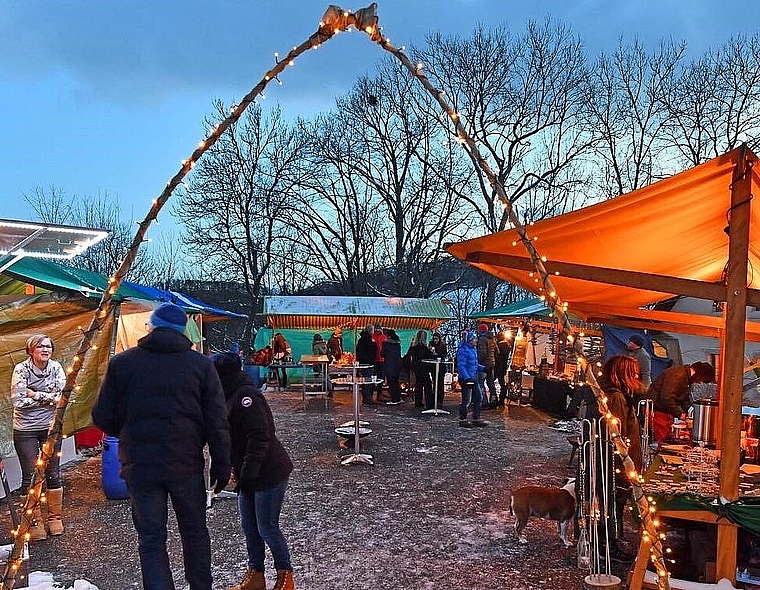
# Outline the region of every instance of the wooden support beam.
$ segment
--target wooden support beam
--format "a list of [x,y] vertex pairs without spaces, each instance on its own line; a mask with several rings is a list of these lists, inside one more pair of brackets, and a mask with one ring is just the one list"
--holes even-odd
[[[587,322],[609,323],[615,325],[639,329],[656,330],[716,338],[720,338],[723,334],[725,329],[724,321],[722,317],[643,309],[630,310],[617,308],[613,306],[597,305],[587,308],[580,304],[574,306],[574,312],[581,316]],[[760,322],[745,322],[745,341],[760,342]]]
[[[680,295],[716,301],[725,301],[726,292],[724,283],[708,282],[662,275],[607,268],[557,261],[548,261],[543,264],[550,276],[558,272],[560,276],[605,284],[609,284],[662,293],[664,297],[670,295]],[[486,264],[530,272],[534,270],[531,260],[527,257],[491,252],[475,251],[466,255],[466,262],[474,264]],[[752,289],[747,291],[747,303],[760,308],[760,291]]]
[[[720,365],[721,371],[718,393],[722,416],[720,432],[721,464],[720,475],[720,496],[730,501],[738,499],[739,483],[740,439],[747,294],[747,279],[752,192],[752,162],[748,161],[747,149],[744,145],[738,152],[731,189],[731,204],[728,212],[729,228],[729,255],[727,269],[725,305],[724,312],[725,334]],[[735,527],[719,526],[716,568],[717,577],[735,581],[737,541],[737,531]]]

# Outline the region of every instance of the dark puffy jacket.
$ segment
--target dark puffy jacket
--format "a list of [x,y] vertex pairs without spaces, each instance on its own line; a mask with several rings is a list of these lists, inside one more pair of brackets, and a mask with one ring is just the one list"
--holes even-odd
[[93,423],[108,435],[120,437],[119,454],[122,476],[125,480],[166,478],[179,479],[204,472],[204,446],[208,444],[212,461],[221,471],[230,465],[230,442],[224,393],[212,360],[191,349],[192,344],[185,336],[167,328],[157,328],[138,341],[138,345],[113,357],[109,363],[105,378],[92,410]]
[[435,358],[433,353],[428,346],[419,343],[410,347],[407,353],[409,360],[411,370],[416,373],[430,372],[430,369],[433,365],[422,362],[427,359],[431,359]]
[[286,479],[293,469],[293,465],[285,449],[276,436],[273,416],[266,400],[247,373],[239,372],[222,376],[222,383],[226,397],[231,440],[231,462],[237,481],[238,488],[247,492],[251,492],[269,489]]
[[374,365],[377,355],[377,346],[375,342],[367,331],[363,330],[356,345],[356,361],[363,365]]
[[382,348],[382,355],[385,359],[383,367],[383,372],[385,376],[395,377],[399,376],[401,369],[401,344],[399,340],[388,337],[383,343]]
[[495,336],[490,332],[480,333],[477,340],[477,352],[478,362],[486,368],[494,368],[495,366],[497,351],[497,346]]

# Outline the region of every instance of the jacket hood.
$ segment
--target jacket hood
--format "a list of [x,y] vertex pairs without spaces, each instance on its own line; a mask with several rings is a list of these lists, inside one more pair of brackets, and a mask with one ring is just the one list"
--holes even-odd
[[225,394],[225,398],[229,400],[238,390],[242,386],[249,385],[259,393],[262,391],[258,388],[256,388],[252,378],[246,373],[242,371],[237,371],[239,372],[227,373],[220,375],[220,380]]
[[155,352],[173,353],[188,350],[192,347],[192,342],[184,335],[170,328],[154,328],[150,333],[138,340],[138,347]]

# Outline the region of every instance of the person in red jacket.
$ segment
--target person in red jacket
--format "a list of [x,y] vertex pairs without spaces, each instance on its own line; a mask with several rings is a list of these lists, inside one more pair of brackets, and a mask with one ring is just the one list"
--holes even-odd
[[371,335],[377,347],[377,351],[374,366],[374,374],[376,378],[381,380],[376,387],[377,402],[388,401],[383,399],[382,394],[384,374],[384,362],[385,360],[382,354],[383,343],[386,341],[387,337],[379,321],[374,324],[374,325]]

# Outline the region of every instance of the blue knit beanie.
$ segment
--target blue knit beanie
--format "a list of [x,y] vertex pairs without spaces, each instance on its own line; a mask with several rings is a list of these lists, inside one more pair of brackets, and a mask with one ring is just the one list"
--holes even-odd
[[478,338],[477,334],[473,331],[469,331],[467,335],[467,340],[468,342],[471,340],[476,339]]
[[154,310],[149,319],[149,324],[155,328],[168,328],[178,332],[184,335],[187,321],[187,314],[178,306],[171,303],[163,303]]

